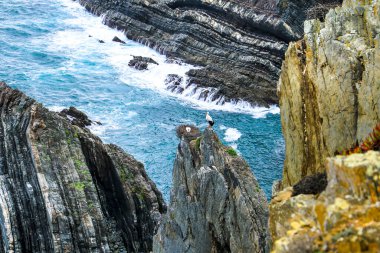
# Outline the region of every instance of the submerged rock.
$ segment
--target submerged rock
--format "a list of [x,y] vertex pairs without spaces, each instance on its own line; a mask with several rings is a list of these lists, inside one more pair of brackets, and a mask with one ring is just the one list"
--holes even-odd
[[327,0],[323,1],[315,0],[304,1],[292,0],[206,0],[133,0],[80,0],[87,10],[97,15],[104,15],[104,22],[111,27],[125,31],[127,37],[153,48],[169,57],[180,58],[189,63],[209,67],[212,71],[211,81],[197,83],[205,88],[211,83],[222,91],[227,100],[233,100],[243,99],[249,102],[263,106],[277,103],[276,86],[279,76],[282,61],[289,42],[299,39],[303,34],[302,26],[310,8],[331,3],[339,4],[342,0]]
[[150,63],[158,65],[158,63],[151,58],[147,57],[137,56],[133,56],[133,59],[129,61],[128,66],[133,67],[138,70],[144,70],[148,68],[148,64]]
[[112,41],[117,42],[122,44],[126,44],[127,43],[116,36],[112,39]]
[[161,215],[166,208],[161,194],[147,175],[142,164],[116,146],[103,144],[100,139],[82,128],[72,124],[68,119],[48,110],[38,103],[20,92],[0,83],[0,158],[0,183],[1,231],[0,246],[2,252],[145,252],[152,251],[152,238]]
[[325,191],[318,196],[301,194],[295,197],[289,197],[280,201],[272,201],[270,205],[270,229],[273,242],[273,252],[343,252],[380,252],[380,241],[378,236],[380,231],[380,152],[371,151],[365,154],[356,154],[348,156],[340,156],[328,159],[326,168],[328,185]]
[[[267,203],[264,193],[260,188],[247,163],[234,152],[222,145],[217,136],[211,128],[207,128],[199,138],[199,130],[191,126],[181,126],[177,131],[177,135],[181,137],[173,170],[173,185],[170,206],[168,212],[164,217],[157,233],[154,238],[153,252],[192,252],[196,253],[223,252],[265,252],[268,247],[269,238],[267,229],[268,209]],[[191,127],[190,132],[186,131],[186,127]]]
[[326,15],[325,22],[315,20],[305,21],[305,36],[303,40],[295,43],[291,43],[286,54],[278,87],[280,100],[282,128],[286,145],[285,160],[282,185],[285,187],[296,184],[303,176],[325,171],[324,161],[326,157],[333,156],[335,152],[347,149],[368,135],[380,120],[380,17],[378,13],[380,6],[379,1],[358,1],[344,0],[343,7],[332,10]]

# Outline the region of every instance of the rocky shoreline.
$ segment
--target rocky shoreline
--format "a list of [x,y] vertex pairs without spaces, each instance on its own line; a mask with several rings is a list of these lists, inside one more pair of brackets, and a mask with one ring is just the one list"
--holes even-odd
[[[180,58],[186,62],[205,67],[199,70],[195,69],[188,73],[189,79],[189,85],[195,84],[201,87],[216,87],[218,91],[212,99],[226,102],[243,100],[258,106],[267,106],[277,104],[276,86],[280,73],[282,61],[289,42],[301,38],[303,34],[303,22],[307,16],[307,12],[321,1],[257,1],[241,0],[237,1],[151,0],[120,1],[114,0],[78,0],[82,5],[93,14],[104,17],[104,23],[109,26],[124,31],[127,37],[155,49],[171,58]],[[340,4],[340,0],[323,1],[323,3]]]
[[[322,19],[305,22],[305,35],[302,40],[290,44],[283,64],[278,90],[280,101],[282,125],[286,144],[286,158],[282,180],[273,187],[274,193],[269,205],[250,168],[234,149],[223,145],[211,127],[207,127],[202,134],[196,126],[184,125],[176,129],[180,140],[173,169],[173,187],[170,203],[167,208],[160,192],[145,172],[144,166],[117,146],[103,143],[85,127],[94,123],[85,114],[72,107],[59,113],[51,112],[36,101],[0,82],[0,252],[189,252],[200,253],[239,252],[301,252],[380,252],[380,212],[380,85],[379,81],[380,37],[380,2],[344,0],[342,7],[333,9]],[[159,10],[157,1],[135,1],[127,3]],[[274,8],[269,2],[257,1],[255,7]],[[232,4],[254,8],[245,1],[231,1]],[[170,76],[172,85],[179,81],[177,76]],[[149,59],[138,58],[134,66],[143,60],[148,63]],[[124,1],[113,0],[113,4],[123,5]],[[180,2],[167,0],[168,5]],[[104,3],[93,10],[102,10]]]

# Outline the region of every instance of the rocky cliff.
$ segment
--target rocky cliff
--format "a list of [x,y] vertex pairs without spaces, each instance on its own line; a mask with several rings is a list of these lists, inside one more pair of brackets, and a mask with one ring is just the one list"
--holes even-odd
[[283,177],[283,187],[293,185],[306,175],[325,170],[324,164],[325,158],[350,147],[368,135],[372,129],[380,120],[380,18],[379,10],[380,3],[376,1],[363,1],[345,0],[343,6],[330,11],[326,16],[323,22],[319,20],[305,21],[305,35],[303,40],[291,44],[286,54],[278,87],[281,111],[281,117],[286,147],[286,154]]
[[145,173],[143,165],[114,145],[106,145],[84,128],[74,125],[65,117],[49,111],[40,104],[20,92],[0,83],[0,203],[1,210],[0,221],[0,252],[7,252],[146,252],[152,250],[152,237],[159,219],[166,208],[161,195],[154,184]]
[[[302,36],[302,24],[307,16],[307,11],[317,5],[340,4],[341,0],[315,0],[311,1],[295,0],[235,0],[231,1],[217,0],[78,0],[89,11],[97,15],[104,15],[106,25],[125,31],[128,38],[145,44],[170,57],[179,57],[187,62],[206,67],[199,70],[193,70],[188,73],[190,84],[206,87],[212,87],[218,90],[211,99],[223,102],[242,99],[255,104],[267,106],[278,102],[276,94],[276,84],[279,76],[282,61],[289,42],[298,39]],[[206,99],[207,94],[202,94],[202,99]]]
[[[305,22],[305,35],[303,40],[290,44],[284,61],[278,89],[280,101],[282,123],[286,146],[286,157],[282,182],[282,190],[275,195],[270,204],[270,217],[269,226],[273,243],[272,252],[380,252],[380,241],[378,235],[380,231],[380,175],[380,153],[370,149],[379,151],[380,143],[380,70],[380,18],[378,1],[366,1],[344,0],[343,6],[330,11],[323,20],[311,20]],[[330,157],[337,153],[362,153],[343,156]]]
[[260,188],[248,165],[233,149],[223,146],[214,132],[211,128],[207,128],[201,136],[198,130],[193,126],[190,132],[183,131],[180,135],[181,141],[178,148],[173,170],[173,186],[170,205],[168,212],[164,217],[157,234],[154,238],[154,252],[192,252],[196,253],[225,252],[265,252],[269,245],[269,240],[267,228],[268,210],[267,202],[263,192]]

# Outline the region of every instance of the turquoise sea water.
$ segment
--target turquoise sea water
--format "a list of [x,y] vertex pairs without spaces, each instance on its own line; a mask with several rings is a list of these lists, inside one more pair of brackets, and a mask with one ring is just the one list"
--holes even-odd
[[[10,86],[21,90],[53,110],[59,110],[70,106],[74,106],[86,112],[92,119],[100,121],[104,124],[90,129],[102,138],[104,142],[117,144],[144,163],[149,174],[168,200],[170,193],[172,168],[176,150],[179,141],[175,134],[175,127],[180,124],[194,124],[203,129],[207,126],[204,117],[206,111],[210,112],[216,122],[214,128],[225,144],[233,146],[249,163],[261,186],[269,197],[273,180],[281,178],[284,155],[284,142],[282,136],[278,108],[253,108],[244,103],[219,105],[205,101],[197,101],[199,94],[190,89],[183,94],[171,94],[165,90],[164,80],[167,74],[177,74],[181,76],[192,66],[165,63],[165,57],[142,45],[126,40],[127,44],[123,45],[110,41],[116,35],[125,40],[122,33],[108,28],[101,23],[101,18],[95,17],[85,12],[79,4],[70,0],[13,0],[0,2],[0,80],[6,81]],[[148,71],[137,71],[128,67],[128,62],[134,55],[150,56],[158,62],[159,66],[152,66]],[[99,44],[98,39],[105,40],[104,44]]]

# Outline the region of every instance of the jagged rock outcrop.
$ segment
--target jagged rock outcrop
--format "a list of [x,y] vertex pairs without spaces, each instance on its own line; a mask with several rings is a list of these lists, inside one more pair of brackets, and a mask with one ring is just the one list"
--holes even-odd
[[158,65],[158,63],[151,58],[147,57],[137,56],[133,56],[133,59],[130,60],[128,64],[129,66],[134,68],[138,70],[145,70],[147,69],[149,64],[154,64]]
[[0,82],[0,214],[1,225],[0,252],[9,252],[147,252],[152,250],[152,239],[155,228],[161,215],[166,208],[160,192],[146,174],[143,165],[114,145],[106,145],[98,138],[85,129],[72,124],[68,119],[48,110],[39,103]]
[[178,148],[173,170],[173,185],[170,206],[168,212],[164,217],[157,233],[154,238],[154,252],[192,252],[196,253],[225,252],[265,252],[269,246],[269,240],[267,228],[268,210],[267,202],[264,193],[260,188],[247,163],[231,149],[222,145],[217,136],[211,128],[207,128],[201,136],[197,138],[200,134],[192,125],[191,131],[187,132],[184,127],[179,129],[177,134],[182,137]]
[[128,38],[145,44],[171,57],[178,57],[183,59],[187,62],[208,67],[201,70],[194,70],[190,76],[190,83],[205,87],[215,87],[219,89],[218,94],[213,99],[224,97],[224,102],[241,99],[260,105],[274,104],[278,102],[276,94],[276,85],[280,72],[281,64],[289,41],[299,39],[302,35],[301,26],[306,17],[307,10],[320,3],[335,3],[339,4],[342,0],[314,0],[310,1],[296,0],[236,0],[232,1],[218,0],[78,0],[89,11],[97,15],[104,15],[106,24],[124,31]]
[[324,22],[317,20],[305,21],[305,39],[295,43],[291,43],[285,57],[278,88],[278,92],[280,100],[282,127],[286,145],[284,170],[282,184],[283,188],[296,183],[304,176],[324,171],[325,158],[333,155],[337,151],[349,148],[358,141],[362,140],[380,120],[380,17],[379,13],[380,3],[376,1],[357,1],[345,0],[343,6],[330,11],[326,16]]
[[328,159],[326,165],[328,185],[325,191],[319,195],[306,195],[302,194],[295,197],[285,196],[270,203],[270,230],[273,242],[272,252],[284,253],[329,252],[380,252],[380,152],[372,151],[365,154],[355,154],[348,156],[339,156]]

